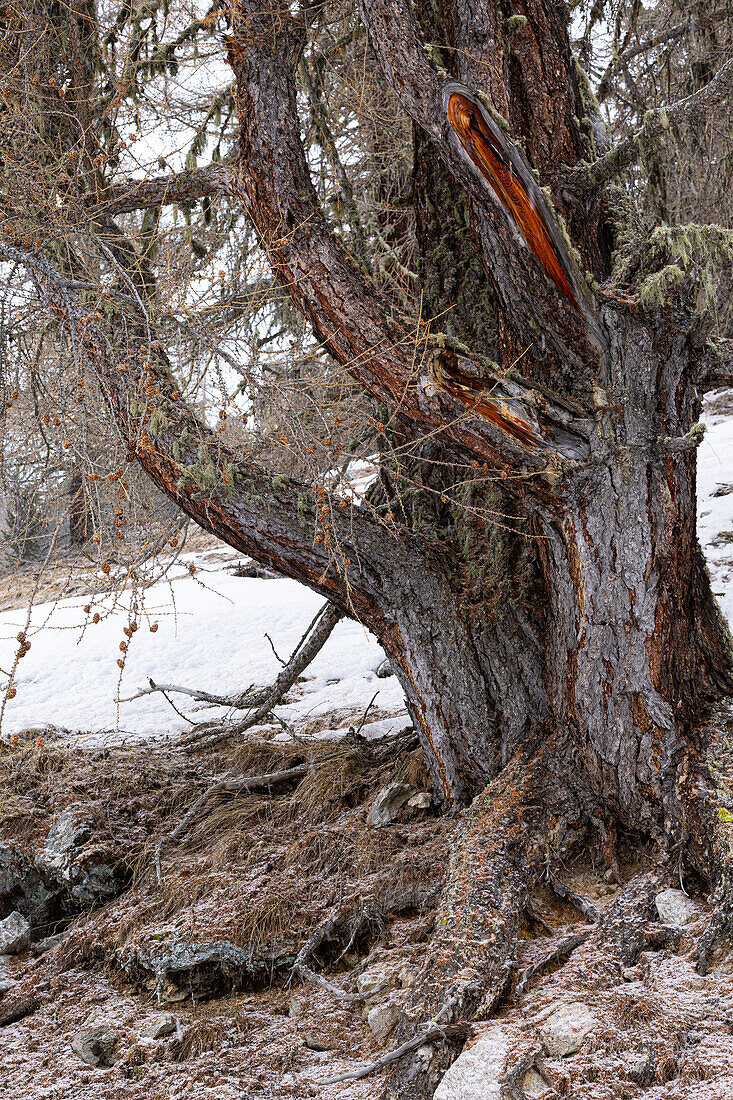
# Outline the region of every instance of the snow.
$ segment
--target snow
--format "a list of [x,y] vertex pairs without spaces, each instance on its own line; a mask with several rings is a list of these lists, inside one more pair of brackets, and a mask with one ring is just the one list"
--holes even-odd
[[[733,419],[729,402],[712,398],[709,402],[704,420],[707,430],[698,452],[698,537],[708,562],[714,592],[729,623],[733,623],[733,515]],[[715,496],[721,489],[724,495]],[[731,492],[724,492],[729,487]]]
[[[265,635],[269,634],[278,655],[287,659],[321,605],[322,599],[292,580],[239,578],[230,571],[238,557],[224,548],[183,556],[169,579],[148,590],[138,632],[132,636],[123,675],[116,664],[129,610],[118,601],[116,607],[93,606],[103,617],[95,626],[82,611],[88,597],[79,596],[34,608],[28,638],[33,645],[19,665],[16,698],[6,701],[2,734],[51,725],[85,736],[85,744],[98,744],[100,735],[110,740],[143,740],[175,736],[190,728],[158,693],[123,702],[147,684],[147,678],[222,694],[233,694],[274,680],[280,666]],[[355,621],[342,621],[306,673],[307,681],[290,693],[291,702],[276,709],[282,719],[321,737],[341,736],[345,726],[356,723],[375,692],[379,692],[363,733],[374,738],[402,728],[409,721],[397,678],[377,679],[374,674],[384,655],[375,638]],[[699,450],[698,534],[709,563],[714,590],[729,621],[733,618],[733,494],[713,495],[733,483],[733,419],[725,401],[713,400],[706,414],[707,431]],[[0,670],[11,668],[18,630],[25,629],[25,609],[0,613]],[[224,708],[204,708],[177,694],[175,704],[195,722],[225,716]],[[368,481],[373,474],[369,461],[350,471]],[[188,564],[196,563],[196,575],[188,573]],[[157,633],[148,629],[157,622]]]
[[[122,740],[151,739],[173,735],[190,728],[158,693],[127,702],[116,701],[133,696],[149,679],[228,695],[271,682],[281,667],[264,635],[268,633],[278,654],[287,660],[324,600],[291,579],[243,579],[215,565],[206,572],[206,554],[185,557],[171,582],[156,585],[147,592],[138,630],[132,637],[122,678],[117,663],[129,615],[123,604],[105,616],[103,606],[92,607],[104,617],[84,630],[84,595],[34,608],[28,636],[32,648],[19,664],[16,698],[7,701],[3,724],[3,735],[48,723],[74,731],[107,731]],[[338,624],[327,644],[308,669],[300,697],[276,710],[284,721],[299,723],[329,714],[328,727],[316,732],[333,736],[333,710],[349,712],[347,724],[356,722],[376,692],[375,709],[395,717],[365,724],[366,736],[375,736],[403,728],[407,721],[402,693],[396,678],[377,679],[374,672],[385,656],[376,639],[357,622],[345,620]],[[0,614],[0,668],[7,670],[11,666],[18,631],[25,627],[25,609]],[[199,705],[181,695],[174,696],[177,707],[198,723],[226,715],[225,708],[196,709]],[[196,576],[189,575],[187,562],[197,562]],[[148,627],[156,622],[159,629],[153,634]]]

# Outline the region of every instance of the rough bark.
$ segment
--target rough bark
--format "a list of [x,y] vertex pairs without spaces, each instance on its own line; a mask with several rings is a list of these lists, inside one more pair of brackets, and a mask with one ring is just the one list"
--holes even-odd
[[[485,517],[470,524],[458,501],[433,508],[422,530],[408,507],[392,530],[364,509],[321,508],[309,486],[270,474],[245,454],[233,453],[179,400],[167,359],[145,308],[146,279],[134,281],[138,257],[112,225],[108,249],[120,273],[119,285],[93,317],[79,296],[91,289],[80,271],[58,270],[52,259],[10,241],[0,245],[0,256],[25,265],[46,306],[89,356],[130,453],[159,487],[208,530],[270,567],[302,581],[372,628],[388,652],[406,695],[437,793],[461,817],[434,943],[399,1034],[405,1042],[440,1012],[446,1024],[492,1012],[509,985],[521,912],[539,871],[583,844],[595,843],[615,873],[617,833],[643,840],[659,861],[694,870],[716,890],[720,914],[700,949],[704,966],[732,910],[730,856],[716,838],[714,786],[705,766],[706,714],[732,691],[730,642],[715,605],[695,537],[696,385],[728,377],[728,345],[701,350],[690,337],[693,312],[681,297],[673,315],[591,284],[586,273],[603,273],[607,252],[598,181],[610,165],[573,169],[583,154],[582,100],[558,7],[540,0],[523,0],[524,23],[509,46],[497,4],[444,1],[434,15],[400,0],[361,0],[360,12],[384,77],[419,131],[414,179],[423,276],[440,282],[428,312],[442,315],[448,266],[471,274],[470,293],[492,301],[502,326],[497,369],[474,344],[493,335],[480,304],[456,312],[461,347],[450,337],[432,342],[410,317],[395,317],[332,232],[319,209],[301,141],[295,75],[305,40],[305,23],[292,13],[245,0],[235,8],[228,56],[236,78],[241,127],[239,171],[227,185],[255,226],[278,279],[331,355],[416,439],[427,431],[433,438],[416,459],[437,495],[458,483],[450,465],[473,460],[487,475],[470,484],[470,505]],[[392,1069],[385,1095],[402,1100],[426,1100],[455,1049],[433,1040]],[[447,209],[463,197],[471,246],[460,244],[455,217],[441,239],[451,260],[431,254],[437,239],[427,212],[439,193]],[[624,952],[644,941],[631,896],[648,901],[651,880],[633,884],[614,918]],[[436,19],[457,59],[445,70],[431,57],[420,31]],[[176,184],[178,196],[223,183],[215,173]],[[514,524],[500,536],[490,517],[496,502]],[[720,102],[727,73],[693,107]],[[162,200],[159,180],[134,201]],[[506,370],[516,348],[525,351],[520,372]],[[550,202],[531,169],[556,193]]]

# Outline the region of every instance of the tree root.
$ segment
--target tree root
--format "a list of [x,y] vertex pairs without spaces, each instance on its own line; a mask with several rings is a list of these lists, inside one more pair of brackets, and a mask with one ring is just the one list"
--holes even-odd
[[548,871],[548,881],[555,894],[562,899],[567,901],[580,912],[590,921],[595,924],[599,919],[599,913],[595,906],[588,899],[574,891],[560,880],[552,871]]
[[439,1014],[446,1024],[491,1014],[506,991],[516,959],[516,945],[522,917],[531,890],[542,869],[544,858],[541,843],[546,772],[541,754],[530,762],[518,758],[510,763],[465,812],[452,852],[447,886],[436,916],[436,933],[423,971],[412,990],[405,1015],[397,1030],[398,1050],[415,1035],[420,1035],[420,1056],[406,1057],[416,1046],[404,1051],[385,1083],[382,1100],[427,1100],[456,1053],[456,1040],[445,1032],[426,1034],[425,1029]]
[[533,977],[551,965],[557,962],[565,961],[576,948],[585,943],[591,933],[591,929],[584,932],[572,935],[566,938],[553,949],[536,962],[523,969],[515,988],[513,997],[515,1001],[523,995]]
[[414,1036],[393,1050],[388,1052],[372,1063],[358,1070],[344,1073],[320,1082],[324,1086],[348,1080],[360,1079],[402,1059],[407,1055],[436,1040],[466,1040],[471,1032],[470,1024],[463,1022],[442,1025],[439,1021],[445,1016],[449,1016],[455,1007],[455,1002],[451,998],[436,1015],[436,1018]]
[[[362,904],[357,912],[353,914],[351,904],[348,902],[335,908],[314,930],[301,948],[294,962],[291,977],[296,975],[307,981],[317,984],[339,1000],[349,1003],[358,1003],[366,1000],[365,994],[357,993],[349,993],[315,972],[307,965],[308,961],[324,942],[334,938],[338,926],[344,923],[350,923],[348,942],[338,958],[343,957],[353,945],[361,931],[376,922],[383,926],[381,913],[368,911],[366,906]],[[371,991],[370,996],[382,990]],[[361,970],[363,965],[356,969]]]

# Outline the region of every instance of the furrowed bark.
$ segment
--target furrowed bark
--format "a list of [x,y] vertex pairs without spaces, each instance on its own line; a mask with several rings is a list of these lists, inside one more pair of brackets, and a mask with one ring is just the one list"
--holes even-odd
[[[326,346],[347,371],[390,409],[399,409],[400,417],[412,423],[414,432],[437,431],[440,438],[469,454],[498,465],[527,471],[541,469],[547,464],[533,442],[501,430],[501,417],[486,418],[474,404],[467,407],[431,384],[430,367],[435,347],[425,330],[390,319],[391,309],[380,299],[326,225],[318,205],[301,145],[295,98],[294,72],[303,44],[303,30],[293,18],[273,14],[250,1],[240,7],[230,62],[237,78],[241,133],[241,173],[238,191],[268,253],[276,277],[290,288],[291,296]],[[488,397],[490,403],[492,380],[488,381]]]
[[453,175],[476,202],[485,260],[499,303],[525,344],[543,354],[546,340],[561,359],[578,395],[587,399],[591,369],[596,373],[604,366],[608,339],[598,321],[597,308],[581,270],[564,240],[557,219],[536,183],[522,152],[508,138],[475,91],[444,78],[427,57],[414,13],[405,0],[391,0],[383,5],[363,0],[360,9],[381,67],[403,107],[441,152]]

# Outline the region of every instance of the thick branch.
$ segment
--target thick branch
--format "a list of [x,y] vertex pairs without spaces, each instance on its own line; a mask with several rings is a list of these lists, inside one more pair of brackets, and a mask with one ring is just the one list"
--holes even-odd
[[[505,467],[535,469],[546,464],[535,445],[504,430],[500,418],[491,419],[472,407],[470,411],[427,383],[424,361],[430,349],[426,328],[413,329],[392,318],[392,311],[362,274],[329,229],[320,211],[301,143],[293,73],[303,44],[303,30],[293,18],[263,10],[250,0],[245,5],[237,27],[237,46],[229,55],[237,80],[241,133],[242,173],[239,187],[245,207],[258,230],[278,279],[286,283],[296,304],[310,321],[323,343],[359,383],[419,430],[433,431],[468,453]],[[576,346],[586,328],[576,309],[564,297],[561,309],[572,313]],[[466,167],[463,157],[455,148],[452,155],[486,201],[487,190]],[[532,262],[532,253],[518,245],[513,235],[507,245],[512,253],[518,249]],[[545,284],[544,270],[535,260],[533,274]],[[439,109],[446,128],[450,129],[441,100]]]
[[45,304],[87,352],[128,450],[128,461],[136,457],[154,483],[205,529],[274,570],[300,580],[383,634],[382,612],[388,612],[390,602],[384,593],[395,567],[409,572],[423,554],[419,546],[394,537],[366,512],[331,508],[327,517],[329,542],[322,533],[325,520],[317,511],[312,487],[284,477],[275,477],[257,464],[225,447],[220,438],[192,413],[178,393],[164,351],[154,336],[143,302],[134,295],[103,295],[102,313],[80,300],[75,281],[60,275],[49,261],[26,252],[20,258],[37,285]]
[[226,190],[232,178],[232,163],[222,162],[209,165],[195,170],[169,174],[145,180],[132,180],[109,187],[93,197],[85,207],[86,216],[116,216],[138,210],[175,203],[192,202],[200,198]]

